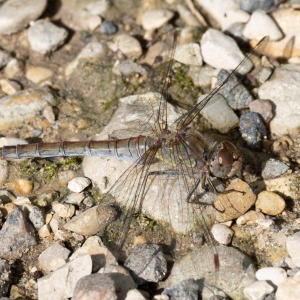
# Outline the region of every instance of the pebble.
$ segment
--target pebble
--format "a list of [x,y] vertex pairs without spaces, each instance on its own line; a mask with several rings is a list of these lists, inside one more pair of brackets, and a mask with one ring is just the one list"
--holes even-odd
[[245,11],[250,13],[255,12],[255,11],[260,9],[262,10],[271,11],[277,7],[280,2],[281,1],[275,0],[262,0],[264,1],[258,0],[239,0],[240,8]]
[[247,225],[252,225],[265,219],[265,217],[263,213],[257,211],[251,210],[245,213],[245,214],[241,216],[236,220],[236,224],[239,226],[246,224]]
[[85,60],[98,59],[104,58],[107,52],[107,48],[103,43],[95,42],[90,42],[85,46],[73,61],[66,66],[65,70],[65,74],[66,76],[70,76],[77,67],[79,63],[80,60],[85,59]]
[[[232,70],[236,68],[239,64],[245,57],[239,48],[236,42],[230,37],[219,31],[215,29],[208,29],[203,35],[201,39],[201,46],[203,61],[211,66],[215,68],[220,69]],[[243,69],[243,72],[248,72],[252,68],[252,64],[250,61],[245,65],[245,69]]]
[[193,80],[193,84],[198,87],[200,87],[204,89],[209,88],[211,88],[213,80],[217,75],[218,71],[215,69],[207,65],[206,65],[202,67],[196,66],[191,66],[189,69],[188,76]]
[[[226,189],[227,190],[236,190],[237,192],[234,191],[227,194],[219,194],[218,198],[214,204],[215,208],[218,210],[216,214],[216,220],[219,222],[225,222],[231,220],[236,219],[248,211],[252,205],[254,205],[256,198],[256,196],[248,184],[239,179],[233,179]],[[244,192],[245,194],[240,193]]]
[[[257,74],[256,78],[259,84],[263,84],[265,82],[270,78],[273,72],[273,68],[269,67],[262,67],[259,73],[260,74]],[[266,99],[265,101],[267,101]]]
[[7,185],[7,187],[12,190],[18,195],[20,195],[25,196],[30,194],[33,188],[33,183],[26,179],[24,179],[20,178],[10,182]]
[[69,250],[63,246],[60,242],[56,242],[47,248],[39,255],[38,260],[39,268],[44,272],[47,274],[58,269],[67,263],[67,260],[70,254],[70,250]]
[[[5,300],[4,296],[8,294],[10,286],[13,279],[11,270],[10,266],[5,260],[1,259],[0,260],[0,295],[1,299]],[[7,299],[9,299],[8,297]]]
[[49,224],[47,224],[43,225],[38,231],[38,234],[40,238],[45,238],[49,237],[51,233]]
[[[210,288],[217,286],[218,290],[215,289],[208,294],[204,295],[200,289],[199,294],[204,299],[213,299],[212,296],[216,297],[218,292],[221,291],[226,294],[227,297],[234,299],[244,299],[243,294],[244,287],[254,281],[255,275],[255,269],[254,264],[249,257],[236,249],[231,247],[227,247],[222,245],[223,246],[216,246],[214,251],[212,251],[212,247],[206,247],[204,246],[194,250],[186,255],[180,260],[175,262],[170,273],[164,285],[168,286],[179,283],[185,280],[192,278],[202,281]],[[216,272],[216,267],[214,263],[214,253],[217,253],[220,263],[219,268]],[[222,281],[218,280],[223,277]]]
[[20,255],[24,252],[29,250],[29,248],[36,245],[36,241],[34,229],[32,225],[26,218],[24,212],[20,208],[16,208],[15,210],[8,215],[7,219],[2,228],[0,232],[0,240],[2,241],[0,245],[0,257],[6,259],[11,259]]
[[91,236],[85,241],[83,245],[79,248],[71,255],[70,260],[76,259],[79,256],[87,254],[91,255],[91,256],[93,263],[93,272],[98,272],[100,269],[106,267],[104,266],[109,266],[118,265],[118,263],[116,259],[113,255],[103,243],[100,238],[101,237],[95,236]]
[[50,22],[46,20],[38,20],[32,24],[28,31],[28,38],[31,49],[42,54],[46,54],[55,51],[58,47],[62,45],[67,37],[68,33],[66,29],[57,26]]
[[267,191],[262,191],[262,192],[258,194],[257,200],[255,204],[256,208],[256,209],[260,210],[265,214],[275,216],[281,213],[282,213],[286,206],[286,204],[283,198],[277,194],[273,192]]
[[230,26],[235,23],[246,23],[249,19],[249,14],[239,9],[238,1],[230,0],[224,1],[220,0],[216,0],[212,1],[208,0],[202,0],[198,2],[200,3],[202,9],[215,20],[218,22],[222,29],[222,30],[226,30]]
[[[14,127],[25,124],[24,122],[35,117],[40,112],[49,104],[55,104],[55,99],[51,92],[46,88],[38,88],[32,89],[25,90],[18,92],[13,95],[1,98],[0,107],[0,130],[10,127]],[[19,112],[22,111],[22,114]]]
[[186,24],[187,25],[193,27],[202,27],[199,25],[201,25],[199,21],[198,20],[187,7],[181,4],[178,4],[176,8],[177,8],[177,12],[179,13],[181,19],[183,19]]
[[9,62],[11,58],[9,54],[6,51],[0,50],[0,67],[1,69],[6,66],[8,62]]
[[297,232],[291,236],[287,237],[286,244],[286,248],[288,252],[288,253],[291,257],[294,264],[298,267],[300,267],[300,250],[299,252],[300,246],[300,232]]
[[66,196],[63,200],[65,203],[69,204],[78,205],[85,199],[85,195],[84,192],[80,192],[82,193],[71,193]]
[[[222,133],[228,133],[233,128],[238,126],[239,120],[237,116],[230,106],[229,107],[224,97],[220,94],[216,94],[210,101],[201,111],[201,115],[211,124],[214,129],[216,129]],[[205,99],[207,95],[203,95],[198,98],[198,103]]]
[[80,214],[74,217],[64,225],[64,228],[71,231],[81,235],[88,236],[93,235],[97,233],[104,233],[105,229],[109,224],[111,222],[115,220],[118,214],[118,210],[114,206],[110,205],[99,205],[86,210]]
[[244,296],[245,296],[247,300],[265,300],[267,295],[271,294],[274,290],[274,287],[266,281],[264,280],[260,281],[258,281],[254,282],[248,286],[244,289]]
[[52,70],[51,70],[47,68],[36,66],[31,65],[27,65],[26,74],[25,73],[26,78],[36,84],[39,84],[44,81],[51,78],[53,74]]
[[147,72],[145,68],[144,68],[140,65],[132,61],[128,60],[124,60],[117,64],[113,67],[113,72],[118,75],[122,75],[129,76],[133,74],[133,73],[137,73],[143,75],[147,75]]
[[185,44],[181,44],[177,45],[175,50],[174,57],[175,60],[183,64],[195,66],[200,66],[203,64],[202,59],[200,48],[200,45],[197,43],[183,43]]
[[147,30],[153,30],[157,29],[161,27],[174,17],[174,12],[164,9],[159,9],[155,10],[150,10],[143,13],[141,17],[141,23],[144,29]]
[[40,230],[45,224],[45,219],[44,212],[39,207],[35,206],[33,206],[29,214],[29,218],[34,227],[38,230]]
[[64,241],[68,240],[71,236],[71,234],[65,230],[63,229],[61,229],[61,221],[59,218],[55,213],[49,223],[49,225],[51,229],[54,234],[55,238],[58,240]]
[[234,234],[233,230],[228,227],[228,226],[221,224],[214,224],[211,230],[213,236],[215,240],[221,244],[226,245],[228,245],[231,241]]
[[287,274],[285,270],[281,268],[277,267],[267,267],[259,269],[256,273],[256,278],[259,280],[264,280],[269,281],[275,285],[277,286],[283,282],[287,277]]
[[278,286],[275,297],[276,297],[276,300],[297,300],[299,299],[300,289],[300,280],[295,280],[295,278],[291,277],[288,278]]
[[261,85],[258,90],[259,99],[272,99],[272,101],[276,107],[276,113],[270,124],[270,132],[278,136],[298,131],[300,124],[300,107],[297,100],[300,96],[299,84],[300,78],[300,65],[294,65],[289,64],[276,68],[270,80]]
[[74,299],[80,300],[99,299],[109,299],[114,300],[118,299],[117,295],[117,291],[114,280],[113,280],[112,276],[117,274],[102,274],[96,273],[98,274],[93,274],[82,277],[77,283],[74,292]]
[[142,54],[142,48],[140,42],[135,38],[129,35],[125,34],[119,34],[119,35],[115,37],[114,41],[115,45],[113,45],[127,57],[134,60],[139,58]]
[[269,100],[262,100],[258,99],[258,100],[251,101],[249,104],[249,108],[251,112],[255,112],[260,114],[263,118],[266,124],[268,124],[274,116],[273,107],[273,103]]
[[225,70],[222,70],[218,73],[217,78],[217,84],[219,85],[222,83],[226,81],[226,83],[222,86],[218,92],[219,94],[223,95],[231,108],[235,110],[240,110],[246,108],[248,108],[249,104],[253,100],[253,96],[251,94],[235,75],[231,75],[229,79],[228,77],[231,73]]
[[240,120],[240,132],[242,137],[245,142],[246,146],[253,150],[260,151],[262,147],[262,141],[267,138],[267,130],[264,123],[263,119],[260,115],[260,114],[253,112],[246,112],[241,115]]
[[128,257],[123,265],[132,273],[134,279],[138,282],[142,283],[146,281],[151,282],[158,282],[162,280],[166,276],[167,272],[167,262],[163,254],[159,245],[153,244],[145,244],[141,245],[138,245],[134,248],[132,253]]
[[92,268],[92,260],[90,255],[83,255],[74,260],[69,262],[53,272],[48,275],[38,279],[38,299],[42,300],[55,299],[64,299],[73,297],[75,287],[80,278],[91,274]]
[[36,1],[32,0],[7,0],[0,8],[0,34],[10,34],[15,33],[26,27],[30,22],[36,19],[41,16],[47,5],[47,1],[45,0]]
[[1,88],[4,93],[8,95],[11,95],[21,90],[21,85],[17,82],[12,80],[2,79],[0,81]]
[[70,180],[68,184],[68,188],[70,191],[79,193],[81,192],[91,184],[91,180],[89,178],[83,177],[76,177],[71,180]]
[[168,299],[172,299],[176,300],[183,299],[195,300],[199,299],[198,296],[199,290],[201,290],[201,283],[198,281],[194,279],[190,278],[191,279],[184,280],[178,283],[164,289],[162,295],[168,295]]
[[265,179],[270,179],[275,178],[285,173],[289,168],[289,166],[279,160],[271,158],[264,164],[262,171],[262,177]]
[[269,36],[270,40],[275,40],[273,41],[280,40],[283,36],[283,35],[281,31],[271,17],[265,12],[261,10],[257,10],[255,11],[254,11],[244,29],[243,33],[246,38],[259,40],[265,37],[265,36]]
[[58,216],[62,218],[70,218],[74,215],[75,211],[75,209],[74,205],[70,204],[61,203],[55,202],[52,203],[52,208],[55,213],[57,213]]
[[8,162],[5,160],[0,160],[0,188],[3,187],[3,186],[6,181],[8,177]]
[[16,59],[16,58],[12,58],[7,64],[4,69],[4,72],[7,78],[12,79],[13,79],[19,76],[23,76],[23,67],[19,60]]
[[105,20],[101,23],[100,28],[100,32],[106,35],[112,35],[118,32],[118,28],[117,24],[113,21],[107,20]]

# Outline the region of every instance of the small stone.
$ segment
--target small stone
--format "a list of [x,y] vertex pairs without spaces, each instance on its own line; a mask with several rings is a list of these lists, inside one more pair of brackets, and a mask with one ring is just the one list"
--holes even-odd
[[241,135],[246,144],[246,146],[252,149],[257,151],[261,150],[262,144],[263,139],[266,139],[267,135],[267,130],[264,123],[263,118],[258,114],[254,112],[244,112],[240,118],[240,129]]
[[12,80],[2,79],[0,81],[1,88],[4,93],[8,95],[11,95],[21,90],[21,85],[15,81]]
[[71,192],[75,192],[79,193],[81,192],[91,184],[91,182],[89,178],[83,177],[75,177],[77,178],[73,178],[70,182],[69,180],[68,186],[69,190],[73,191]]
[[0,50],[0,67],[1,69],[6,66],[6,65],[10,60],[11,59],[10,55],[6,52],[2,50]]
[[246,108],[248,108],[249,104],[253,100],[253,96],[251,94],[247,89],[239,80],[235,75],[231,75],[229,79],[230,72],[229,72],[225,70],[222,70],[218,73],[217,78],[217,85],[221,85],[222,83],[226,81],[226,84],[222,86],[218,92],[218,94],[219,94],[223,95],[231,108],[235,110],[240,110]]
[[249,300],[265,300],[267,295],[271,294],[274,290],[274,287],[266,281],[264,280],[260,281],[257,281],[251,284],[244,289],[244,296]]
[[211,67],[207,65],[201,67],[197,66],[191,66],[189,70],[188,75],[192,79],[195,86],[203,88],[203,89],[210,88],[214,79],[217,75],[218,71]]
[[[50,91],[46,88],[39,88],[33,89],[23,90],[12,95],[1,98],[0,107],[0,129],[4,129],[8,127],[15,127],[24,124],[24,122],[35,117],[49,104],[54,105],[56,101],[54,97]],[[22,111],[22,114],[19,112]]]
[[81,278],[77,283],[74,290],[74,299],[86,300],[93,299],[106,299],[117,300],[118,298],[114,280],[111,278],[113,274],[101,274],[97,273],[98,274],[92,274]]
[[38,299],[49,299],[49,297],[52,299],[64,299],[73,297],[75,287],[80,278],[91,274],[92,268],[92,261],[90,255],[83,255],[72,261],[64,265],[58,269],[48,275],[38,279]]
[[236,219],[242,215],[249,210],[252,205],[254,205],[256,198],[256,196],[248,184],[239,179],[233,179],[226,189],[226,191],[231,190],[235,190],[231,192],[226,194],[220,194],[214,205],[217,210],[216,219],[219,222],[225,222],[231,220]]
[[277,194],[273,192],[268,191],[264,191],[260,193],[259,192],[255,206],[257,207],[255,208],[260,210],[264,213],[270,215],[275,216],[281,213],[282,213],[286,206],[286,204],[283,198]]
[[59,240],[64,241],[70,238],[71,236],[71,234],[65,230],[61,228],[59,217],[55,214],[49,223],[51,229],[54,234],[56,239]]
[[253,112],[259,113],[263,118],[266,124],[268,124],[274,116],[273,109],[273,105],[271,101],[269,100],[262,100],[258,99],[258,100],[251,101],[249,104],[250,111]]
[[273,41],[280,40],[283,36],[283,35],[277,25],[269,15],[265,12],[261,10],[257,10],[251,15],[250,19],[246,25],[243,32],[244,36],[249,39],[254,39],[259,40],[265,37],[265,36],[269,36],[271,40],[275,40]]
[[60,186],[65,187],[68,185],[69,181],[70,181],[76,177],[76,172],[75,172],[72,170],[67,170],[59,172],[58,177],[59,184]]
[[45,224],[45,219],[43,211],[38,207],[37,206],[33,206],[32,209],[29,214],[29,218],[32,223],[37,230],[41,229]]
[[29,22],[34,20],[41,16],[47,4],[46,0],[35,1],[31,0],[9,0],[2,5],[0,9],[0,34],[11,34],[19,31],[27,26]]
[[134,277],[137,281],[142,282],[146,281],[151,282],[157,282],[162,280],[166,276],[167,270],[167,262],[163,255],[163,254],[159,245],[151,244],[146,244],[142,245],[139,245],[134,248],[133,252],[129,255],[124,264],[125,267],[131,271]]
[[4,300],[5,298],[4,296],[8,293],[11,282],[13,278],[12,279],[12,274],[10,266],[5,260],[1,259],[0,260],[0,298]]
[[49,105],[45,107],[42,113],[43,113],[43,115],[49,123],[54,124],[55,122],[55,116],[52,106]]
[[21,64],[18,59],[12,58],[7,64],[4,69],[4,72],[7,78],[12,79],[19,76],[23,76],[23,68]]
[[54,271],[67,263],[67,260],[70,254],[70,250],[69,250],[60,244],[62,243],[56,242],[50,246],[41,253],[38,258],[39,268],[45,272],[47,274],[53,271]]
[[[4,187],[3,186],[6,181],[8,177],[8,162],[5,160],[0,160],[0,187]],[[0,197],[1,199],[1,195]]]
[[112,254],[105,246],[101,240],[100,237],[96,236],[92,236],[87,239],[83,245],[74,252],[70,258],[70,260],[76,259],[79,256],[87,254],[91,255],[91,256],[93,263],[93,272],[97,272],[102,268],[109,265],[111,266],[114,265],[118,265],[118,263],[116,259]]
[[295,280],[293,277],[289,277],[291,278],[288,278],[280,284],[277,288],[276,295],[275,293],[276,300],[296,300],[299,298],[300,290],[300,282],[299,280]]
[[201,290],[201,284],[196,280],[191,278],[191,279],[184,280],[177,284],[173,284],[172,286],[165,288],[162,294],[164,295],[168,295],[170,297],[167,299],[184,299],[195,300],[199,299],[199,290]]
[[[216,129],[222,133],[226,133],[238,125],[239,120],[237,116],[230,106],[229,107],[226,101],[222,95],[218,94],[213,96],[213,97],[205,107],[201,111],[201,115],[211,124],[214,129]],[[210,95],[203,95],[198,98],[198,103],[205,100]]]
[[64,226],[64,228],[71,231],[81,235],[88,236],[93,235],[97,233],[103,233],[105,229],[109,224],[111,222],[115,220],[118,214],[118,210],[114,206],[110,205],[98,205],[100,206],[93,207],[74,217],[68,222]]
[[106,35],[112,35],[116,33],[117,33],[118,29],[118,28],[117,24],[113,21],[106,20],[102,22],[100,28],[100,32]]
[[85,196],[84,192],[80,192],[82,193],[71,193],[69,194],[63,199],[65,203],[69,204],[78,205],[84,200]]
[[52,77],[53,73],[52,70],[51,70],[47,68],[29,65],[28,64],[26,71],[26,78],[36,84],[38,84]]
[[265,219],[265,216],[260,212],[252,210],[249,211],[245,213],[245,214],[241,216],[236,220],[236,224],[239,226],[246,224],[247,225],[252,225]]
[[[266,82],[271,76],[273,72],[273,68],[269,67],[262,67],[260,71],[257,75],[256,78],[258,82],[260,85]],[[266,100],[264,101],[268,101],[270,100]]]
[[287,277],[287,274],[285,270],[281,268],[275,267],[265,267],[267,268],[263,268],[259,269],[256,273],[256,278],[259,280],[261,280],[272,281],[270,282],[277,286],[283,282]]
[[197,43],[183,43],[185,44],[181,44],[177,45],[175,50],[174,57],[175,60],[183,64],[197,66],[201,66],[203,62],[202,63],[202,58],[199,44]]
[[125,34],[121,34],[115,37],[115,44],[118,50],[119,50],[127,57],[134,60],[140,57],[142,53],[142,49],[140,44],[138,40],[135,38],[129,35]]
[[262,10],[271,11],[277,7],[280,2],[281,1],[275,0],[263,0],[265,1],[257,0],[239,0],[239,4],[241,9],[247,12],[251,13],[261,9]]
[[200,27],[201,24],[200,23],[198,20],[187,7],[181,4],[178,4],[177,6],[177,10],[180,16],[188,26],[195,27]]
[[46,238],[50,236],[51,232],[50,233],[50,228],[49,224],[47,224],[43,225],[39,230],[38,233],[40,238]]
[[298,232],[288,237],[286,241],[286,248],[288,252],[291,257],[294,264],[298,267],[300,267],[300,250],[299,252],[300,246],[300,232]]
[[233,230],[231,230],[228,226],[221,224],[214,224],[211,230],[213,236],[215,240],[221,244],[226,245],[228,245],[231,241],[234,234]]
[[3,258],[11,259],[18,256],[24,252],[29,250],[29,248],[36,245],[36,242],[34,229],[30,222],[25,218],[25,214],[20,208],[16,208],[13,212],[8,215],[7,219],[2,228],[0,232],[0,240],[2,241],[0,245],[0,257]]
[[28,38],[31,49],[42,54],[50,53],[56,50],[59,46],[63,44],[68,34],[68,32],[63,28],[61,28],[48,21],[44,20],[40,20],[33,23],[33,25],[29,28],[28,33]]
[[118,75],[122,75],[129,76],[134,73],[140,74],[143,75],[147,75],[147,72],[145,68],[138,64],[129,60],[126,60],[122,61],[113,67],[113,72]]
[[262,173],[262,177],[265,179],[270,179],[275,178],[285,173],[289,168],[289,166],[282,162],[278,160],[272,158],[268,160],[263,167]]
[[155,10],[150,10],[143,13],[141,17],[141,21],[142,25],[145,30],[153,30],[157,29],[161,27],[165,24],[171,19],[173,18],[174,14],[172,11],[164,9],[159,9]]
[[33,183],[26,179],[17,179],[13,181],[8,183],[8,188],[13,190],[13,191],[19,195],[29,195],[31,192],[33,188]]
[[[202,55],[204,62],[210,65],[215,68],[220,69],[232,70],[236,68],[239,64],[245,57],[234,40],[230,37],[219,31],[214,29],[208,29],[203,35],[201,41],[201,45]],[[243,69],[243,73],[247,73],[252,67],[252,64],[249,60],[249,63],[245,64],[245,68]]]
[[75,211],[75,207],[71,204],[66,204],[55,202],[52,203],[52,208],[57,215],[62,218],[70,218],[74,215]]

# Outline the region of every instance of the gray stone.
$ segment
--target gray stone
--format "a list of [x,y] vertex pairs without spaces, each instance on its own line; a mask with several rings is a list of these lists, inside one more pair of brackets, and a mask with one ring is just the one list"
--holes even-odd
[[56,50],[59,46],[63,44],[68,34],[68,32],[63,28],[61,28],[48,21],[44,20],[39,20],[34,23],[28,30],[28,39],[32,50],[44,54],[50,53]]
[[163,255],[163,254],[159,245],[151,244],[142,244],[144,245],[139,245],[135,247],[133,251],[125,261],[124,266],[129,269],[133,276],[136,281],[142,283],[146,281],[151,282],[157,282],[162,280],[166,276],[167,270],[167,264],[166,260]]
[[275,178],[285,173],[289,168],[289,166],[282,162],[278,160],[271,158],[264,164],[262,171],[262,177],[265,179],[270,179]]
[[24,212],[20,208],[16,208],[12,213],[10,213],[0,232],[0,239],[2,242],[0,246],[0,258],[10,259],[14,257],[18,257],[20,255],[24,252],[28,251],[31,247],[36,245],[36,241],[34,229],[30,222],[26,218]]
[[240,8],[245,11],[251,13],[259,9],[269,11],[275,9],[281,1],[275,0],[239,0]]
[[1,300],[3,296],[7,295],[12,279],[11,269],[9,265],[5,260],[1,259],[0,260],[0,294]]
[[172,286],[165,288],[162,294],[168,295],[172,300],[178,300],[182,299],[189,300],[198,300],[199,298],[199,290],[203,290],[203,282],[201,285],[199,281],[198,281],[194,279],[187,279],[177,284],[173,284]]
[[257,281],[251,284],[244,289],[244,296],[249,300],[265,300],[267,295],[271,294],[274,290],[274,288],[271,284],[264,280],[260,281]]
[[29,214],[29,218],[32,223],[37,230],[41,229],[44,226],[45,222],[45,218],[44,213],[42,209],[36,206],[33,206],[32,209]]
[[116,23],[113,21],[105,20],[101,23],[100,28],[100,32],[106,35],[112,35],[118,32],[118,27]]
[[19,31],[27,26],[29,22],[34,20],[38,18],[43,12],[47,4],[46,0],[33,1],[35,0],[8,0],[1,6],[0,11],[0,34],[11,34]]

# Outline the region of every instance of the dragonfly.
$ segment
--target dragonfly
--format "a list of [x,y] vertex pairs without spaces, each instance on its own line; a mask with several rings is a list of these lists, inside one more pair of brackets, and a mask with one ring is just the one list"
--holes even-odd
[[[179,199],[177,203],[179,212],[183,206],[187,206],[189,213],[181,216],[174,221],[184,224],[186,219],[194,219],[193,223],[199,223],[204,226],[206,239],[213,244],[213,240],[206,225],[205,216],[201,207],[197,201],[199,192],[208,189],[217,194],[222,192],[217,190],[213,181],[213,177],[224,179],[235,177],[240,171],[242,166],[242,154],[234,144],[225,137],[215,136],[199,132],[193,128],[193,124],[205,107],[218,100],[218,95],[231,77],[243,73],[244,69],[249,67],[249,55],[236,67],[224,82],[218,86],[203,100],[179,116],[174,122],[170,123],[168,116],[170,108],[167,102],[169,84],[168,77],[171,73],[172,61],[168,64],[165,78],[161,83],[160,94],[156,93],[153,102],[146,100],[150,108],[147,117],[153,122],[146,122],[146,127],[140,126],[141,130],[145,130],[150,133],[123,138],[116,138],[105,140],[71,141],[48,142],[0,147],[0,155],[2,159],[43,158],[77,156],[116,157],[122,159],[130,159],[132,163],[103,196],[103,202],[112,203],[112,199],[125,198],[126,206],[126,224],[119,243],[122,246],[127,235],[132,217],[137,210],[141,210],[144,206],[147,193],[151,192],[151,183],[154,178],[172,177],[174,186],[180,193]],[[218,256],[215,252],[214,257],[216,268],[218,268]],[[258,43],[256,49],[265,44],[266,38]],[[171,49],[170,57],[174,56],[175,46]],[[186,231],[192,229],[189,227],[182,230]],[[170,219],[172,215],[165,218]]]

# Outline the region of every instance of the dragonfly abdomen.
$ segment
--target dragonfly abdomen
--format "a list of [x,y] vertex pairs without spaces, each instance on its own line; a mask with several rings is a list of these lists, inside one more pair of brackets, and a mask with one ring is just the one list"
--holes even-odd
[[41,158],[68,156],[89,156],[112,157],[125,157],[135,159],[143,155],[151,145],[150,143],[152,139],[146,136],[132,137],[134,138],[112,140],[94,141],[96,140],[86,141],[67,141],[47,143],[21,144],[23,145],[5,146],[0,149],[0,154],[2,159],[11,159],[32,158],[36,157]]

